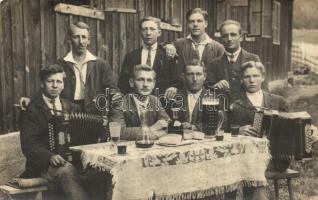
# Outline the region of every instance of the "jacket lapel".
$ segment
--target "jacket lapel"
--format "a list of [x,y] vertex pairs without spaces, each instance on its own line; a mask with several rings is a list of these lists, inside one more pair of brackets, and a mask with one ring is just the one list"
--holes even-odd
[[153,67],[153,68],[157,73],[161,71],[159,70],[161,70],[164,63],[163,62],[165,56],[165,52],[160,45],[158,45],[157,50],[155,56]]
[[126,111],[127,111],[129,116],[127,116],[131,119],[128,119],[131,123],[132,126],[140,126],[140,120],[137,109],[136,104],[134,100],[134,98],[132,94],[128,94],[127,96],[126,94]]
[[40,110],[42,111],[44,116],[45,116],[46,120],[48,120],[52,118],[52,115],[50,110],[46,103],[44,101],[42,97],[42,93],[41,95],[37,96],[38,97],[33,100],[36,101],[35,103],[39,109]]

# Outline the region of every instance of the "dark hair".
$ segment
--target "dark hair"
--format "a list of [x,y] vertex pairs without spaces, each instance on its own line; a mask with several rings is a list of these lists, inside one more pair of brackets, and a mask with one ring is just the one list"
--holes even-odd
[[60,65],[54,64],[52,65],[46,66],[41,69],[39,73],[39,76],[41,81],[45,81],[48,77],[54,74],[61,73],[63,73],[63,78],[66,78],[66,75],[64,70]]
[[136,73],[141,72],[139,71],[153,72],[154,76],[154,79],[156,79],[156,72],[148,65],[145,64],[142,64],[134,66],[134,68],[131,74],[130,73],[130,78],[134,79],[136,75]]
[[265,72],[265,68],[264,66],[261,62],[257,61],[250,61],[243,63],[241,67],[242,77],[243,75],[243,74],[247,68],[252,68],[254,67],[260,71],[263,76],[264,76],[266,71]]
[[146,16],[142,18],[139,22],[139,27],[141,28],[142,23],[146,21],[152,21],[156,23],[158,27],[158,30],[162,29],[160,28],[161,20],[158,18],[150,16]]
[[185,63],[184,72],[185,74],[186,72],[186,67],[189,66],[199,66],[203,68],[204,74],[205,72],[206,74],[207,70],[205,66],[204,62],[200,61],[201,60],[194,58],[196,59],[193,59]]
[[68,32],[69,36],[72,36],[73,32],[73,29],[77,27],[78,28],[83,29],[87,29],[89,34],[90,32],[90,27],[85,23],[81,21],[78,21],[72,24],[70,24]]
[[239,34],[242,34],[241,24],[237,21],[233,20],[226,20],[220,25],[219,30],[222,36],[222,28],[227,25],[232,25],[233,24],[239,27]]
[[207,11],[200,8],[196,8],[189,10],[186,14],[186,20],[188,21],[190,16],[193,14],[198,13],[202,14],[206,22],[207,20],[208,22],[208,15]]

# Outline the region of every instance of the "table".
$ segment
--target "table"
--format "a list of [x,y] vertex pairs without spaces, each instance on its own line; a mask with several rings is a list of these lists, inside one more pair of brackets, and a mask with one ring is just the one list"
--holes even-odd
[[127,155],[117,155],[116,148],[112,147],[111,143],[103,143],[91,145],[72,147],[72,150],[82,151],[82,163],[84,168],[88,165],[99,170],[110,172],[113,176],[113,200],[132,199],[151,199],[154,195],[156,199],[193,199],[232,191],[242,184],[245,186],[261,186],[268,185],[265,176],[265,171],[270,158],[267,139],[244,136],[240,136],[236,137],[226,136],[224,141],[217,141],[214,139],[194,140],[193,144],[175,147],[166,147],[155,144],[151,149],[140,149],[136,148],[134,142],[120,142],[127,145]]

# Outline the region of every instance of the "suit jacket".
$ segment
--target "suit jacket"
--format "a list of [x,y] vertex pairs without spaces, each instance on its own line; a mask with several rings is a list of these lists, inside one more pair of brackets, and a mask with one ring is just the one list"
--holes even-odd
[[[241,94],[243,90],[241,83],[241,70],[240,68],[242,64],[248,61],[260,61],[259,57],[255,54],[250,53],[243,49],[242,49],[235,63],[236,67],[232,72],[229,70],[232,70],[228,68],[229,62],[227,56],[224,54],[220,57],[216,59],[208,66],[206,84],[207,88],[212,86],[221,80],[227,80],[230,84],[230,94],[226,95],[229,96],[230,101],[235,101]],[[231,72],[231,77],[230,75]]]
[[196,128],[200,131],[202,131],[202,100],[203,96],[207,93],[207,91],[204,87],[194,107],[192,114],[191,121],[190,120],[190,114],[188,104],[189,106],[188,98],[188,94],[186,89],[180,90],[175,97],[176,102],[170,102],[169,109],[169,114],[171,118],[172,116],[171,108],[172,108],[176,107],[181,108],[178,114],[178,118],[182,123],[184,122],[188,122],[196,126]]
[[[23,174],[27,177],[33,177],[40,176],[40,172],[45,172],[48,168],[50,161],[51,157],[55,154],[49,151],[48,125],[48,121],[52,118],[52,114],[47,105],[44,101],[42,97],[42,93],[38,93],[32,100],[28,106],[26,111],[21,113],[21,126],[20,124],[21,143],[22,151],[26,158],[26,173]],[[73,112],[80,111],[80,108],[76,105],[65,99],[61,98],[62,110],[64,111]]]
[[[160,45],[158,45],[154,61],[153,68],[156,73],[156,81],[155,88],[159,88],[159,94],[163,94],[168,87],[175,87],[180,88],[180,74],[177,68],[176,61],[175,59],[169,59],[167,58],[165,49]],[[129,79],[133,70],[135,65],[141,64],[141,58],[142,48],[140,48],[132,51],[127,54],[126,55],[123,62],[121,72],[119,76],[118,85],[121,91],[126,94],[132,91],[129,85]]]
[[[111,116],[109,121],[114,121],[121,122],[122,126],[121,139],[126,140],[135,140],[137,135],[141,133],[141,127],[142,123],[138,113],[137,107],[134,99],[132,94],[128,94],[123,97],[123,100],[119,107],[113,109],[116,114],[116,121]],[[158,98],[150,94],[149,107],[145,117],[147,121],[143,123],[145,123],[149,126],[153,125],[159,120],[168,120],[170,119],[168,115],[161,105],[161,104]],[[120,118],[117,116],[121,116]]]
[[[85,111],[90,110],[90,107],[94,106],[93,100],[97,94],[105,94],[106,88],[117,89],[116,77],[111,68],[105,61],[98,57],[97,60],[87,62],[87,70],[85,88],[84,94],[85,106]],[[64,85],[64,89],[60,96],[64,98],[68,99],[72,101],[74,100],[75,89],[76,81],[73,63],[65,61],[62,57],[55,62],[63,67],[66,74],[66,77]]]
[[[179,39],[178,39],[173,43],[176,49],[178,56],[178,61],[179,67],[182,71],[184,68],[185,64],[195,58],[195,52],[192,45],[192,41],[188,38],[181,38]],[[213,42],[206,45],[202,55],[201,61],[207,66],[215,59],[223,55],[224,51],[224,49],[223,45],[216,41],[211,41]]]
[[[239,99],[234,102],[231,107],[229,114],[229,118],[230,124],[237,124],[241,126],[248,125],[252,125],[254,120],[254,117],[256,110],[248,98],[245,93],[240,99]],[[265,91],[263,91],[264,95],[263,103],[263,107],[266,108],[287,112],[288,110],[288,106],[286,100],[281,96],[269,93]]]

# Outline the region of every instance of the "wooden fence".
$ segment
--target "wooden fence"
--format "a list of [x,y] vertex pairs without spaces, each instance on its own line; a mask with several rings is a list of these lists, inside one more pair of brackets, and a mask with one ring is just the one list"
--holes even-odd
[[292,65],[296,67],[309,67],[311,71],[317,74],[318,74],[318,45],[305,43],[293,43],[292,48]]

